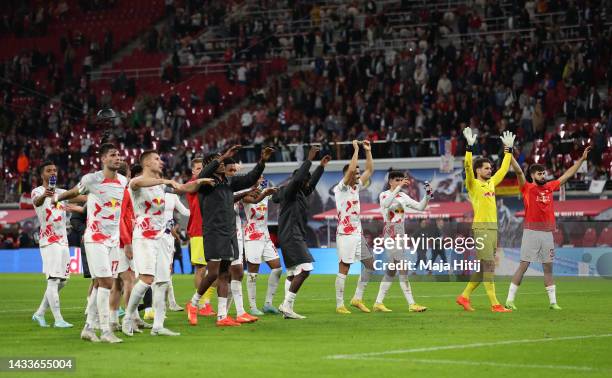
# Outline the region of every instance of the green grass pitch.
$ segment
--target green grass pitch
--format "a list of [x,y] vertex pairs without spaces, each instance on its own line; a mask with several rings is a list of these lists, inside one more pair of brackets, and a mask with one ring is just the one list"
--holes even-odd
[[[191,375],[211,377],[374,376],[437,376],[472,377],[488,376],[557,377],[612,376],[612,281],[603,279],[561,278],[557,280],[557,295],[563,310],[559,312],[548,310],[548,301],[541,278],[527,278],[521,287],[516,301],[519,311],[509,314],[491,314],[483,288],[478,288],[473,297],[474,313],[465,313],[453,302],[464,283],[413,282],[412,286],[417,302],[430,308],[426,313],[409,313],[397,282],[391,287],[385,304],[394,311],[388,314],[379,313],[342,315],[335,314],[334,275],[310,276],[296,300],[296,311],[307,316],[306,320],[285,320],[278,316],[263,316],[258,323],[235,328],[215,328],[213,319],[201,318],[198,327],[188,325],[185,313],[168,313],[167,327],[183,334],[175,338],[152,337],[147,332],[130,338],[124,337],[124,343],[119,345],[95,344],[79,340],[79,334],[84,322],[83,312],[88,281],[78,276],[72,277],[60,296],[65,320],[75,323],[75,328],[66,330],[40,328],[30,319],[41,299],[45,283],[41,274],[2,274],[0,278],[0,357],[76,357],[76,373],[0,373],[7,376],[134,377],[182,376]],[[176,275],[174,279],[176,295],[182,305],[191,296],[193,277]],[[366,303],[371,307],[378,289],[378,283],[372,282],[366,290]],[[504,301],[509,283],[501,278],[496,284],[499,300]],[[346,288],[347,305],[355,287],[357,276],[350,276]],[[258,299],[263,300],[267,278],[259,276]],[[281,301],[282,282],[275,302]],[[52,324],[52,315],[47,313],[47,321]]]

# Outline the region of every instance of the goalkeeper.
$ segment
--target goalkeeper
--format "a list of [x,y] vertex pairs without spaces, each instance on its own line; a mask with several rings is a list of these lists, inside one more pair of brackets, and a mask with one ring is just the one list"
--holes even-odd
[[472,132],[471,128],[467,127],[463,131],[467,144],[464,165],[466,176],[465,183],[474,214],[472,227],[477,249],[477,257],[481,262],[481,270],[473,273],[463,293],[457,297],[456,303],[460,305],[467,311],[475,311],[470,302],[470,294],[483,282],[493,312],[512,312],[499,303],[496,296],[494,280],[495,264],[495,253],[497,246],[497,213],[495,193],[496,186],[500,184],[508,171],[511,161],[515,135],[507,130],[500,139],[504,145],[504,156],[501,166],[493,176],[492,173],[492,163],[487,157],[478,157],[472,162],[472,150],[477,138],[476,132]]

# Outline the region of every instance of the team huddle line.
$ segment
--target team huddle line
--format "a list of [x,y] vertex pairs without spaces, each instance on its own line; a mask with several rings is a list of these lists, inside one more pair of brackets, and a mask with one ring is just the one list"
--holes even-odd
[[[39,167],[43,185],[33,189],[32,198],[41,227],[39,242],[47,286],[43,299],[33,318],[41,327],[48,327],[43,315],[50,308],[57,328],[72,328],[61,316],[59,294],[69,276],[69,256],[66,232],[66,212],[86,214],[86,225],[83,236],[84,264],[93,281],[87,296],[86,321],[80,338],[94,342],[122,343],[113,331],[120,331],[130,337],[148,327],[153,336],[177,336],[181,335],[165,327],[166,308],[176,311],[183,310],[176,302],[172,285],[172,270],[174,246],[178,228],[174,220],[175,210],[189,217],[188,230],[192,262],[195,266],[194,285],[195,291],[185,308],[189,324],[197,326],[199,316],[217,316],[216,325],[222,327],[254,323],[264,314],[278,314],[287,319],[306,319],[294,310],[297,294],[313,270],[314,260],[306,244],[308,200],[332,157],[324,155],[315,170],[309,172],[320,150],[312,146],[306,159],[281,188],[271,187],[263,175],[268,160],[274,151],[270,146],[263,149],[259,162],[246,174],[238,175],[238,164],[232,159],[242,146],[233,146],[222,154],[213,154],[192,160],[193,179],[183,184],[162,177],[164,164],[156,150],[142,152],[138,164],[130,168],[122,160],[118,149],[113,144],[102,144],[99,153],[103,169],[83,176],[77,186],[68,190],[57,188],[57,167],[49,160]],[[482,283],[490,300],[492,312],[510,312],[517,309],[514,300],[523,276],[531,262],[543,263],[545,285],[552,309],[558,310],[552,272],[554,249],[552,232],[555,228],[552,193],[573,176],[587,157],[590,147],[586,148],[581,158],[557,180],[544,181],[545,167],[534,163],[528,170],[532,183],[528,181],[512,154],[515,135],[506,131],[501,138],[505,151],[501,167],[493,175],[492,162],[484,157],[473,159],[471,151],[477,136],[469,127],[463,131],[468,146],[464,162],[467,192],[474,211],[472,244],[477,251],[469,283],[455,301],[467,311],[474,311],[470,301],[470,294]],[[363,265],[351,305],[363,312],[371,312],[362,299],[374,270],[385,270],[372,311],[390,312],[383,302],[396,274],[410,312],[424,312],[428,308],[416,303],[408,277],[410,267],[403,264],[411,251],[406,241],[421,243],[421,238],[408,236],[404,224],[408,210],[424,211],[433,196],[433,188],[425,182],[425,195],[417,202],[401,190],[410,183],[404,172],[392,171],[388,174],[388,188],[379,197],[384,226],[382,238],[376,238],[373,250],[368,247],[361,226],[359,192],[374,172],[370,141],[353,141],[353,156],[343,170],[343,178],[334,188],[338,222],[337,233],[338,274],[335,281],[337,314],[351,314],[344,301],[345,281],[351,265],[358,262]],[[517,174],[526,212],[519,268],[512,279],[505,307],[497,300],[494,280],[497,243],[497,215],[495,191],[511,166]],[[277,308],[273,303],[282,273],[279,254],[267,231],[268,204],[270,200],[279,204],[278,237],[287,275],[284,285],[284,298]],[[260,265],[264,262],[271,268],[264,306],[260,310],[257,304],[256,283]],[[152,291],[153,324],[146,323],[139,315],[139,303]],[[247,266],[247,288],[249,311],[245,310],[242,289],[245,261]],[[122,294],[126,307],[123,322],[119,322],[118,309]],[[365,168],[362,172],[357,163],[361,149],[366,154]],[[386,261],[375,260],[373,253],[387,252]],[[210,301],[216,292],[218,299],[217,311],[213,311]],[[242,224],[239,213],[241,203],[246,215],[246,225]],[[189,210],[180,203],[179,195],[187,196]],[[228,314],[233,301],[236,311],[235,318]],[[466,243],[454,243],[453,248],[469,248]]]

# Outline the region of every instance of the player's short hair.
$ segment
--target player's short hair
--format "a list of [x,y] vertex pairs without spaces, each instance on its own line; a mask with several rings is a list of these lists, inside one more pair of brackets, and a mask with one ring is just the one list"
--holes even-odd
[[45,160],[39,165],[38,169],[38,173],[41,177],[46,166],[55,165],[55,164],[53,161],[49,160]]
[[146,151],[142,152],[139,158],[139,162],[142,166],[143,164],[143,163],[147,158],[148,157],[153,154],[157,154],[159,153],[155,150],[144,150]]
[[104,156],[112,150],[118,150],[116,146],[114,144],[110,143],[104,143],[100,146],[99,151],[100,156]]
[[122,161],[119,168],[116,172],[124,176],[127,176],[127,173],[129,169],[129,164],[128,166],[127,162],[123,161],[123,163]]
[[473,167],[474,174],[476,175],[476,171],[484,166],[485,163],[489,163],[492,167],[493,165],[493,164],[491,160],[489,158],[485,157],[479,157],[474,160]]
[[535,173],[538,172],[545,172],[546,168],[544,165],[540,164],[533,164],[529,167],[528,172],[530,176]]
[[141,174],[142,174],[143,169],[141,165],[139,164],[135,164],[133,165],[132,165],[131,169],[130,169],[132,177],[135,177]]
[[226,165],[230,165],[238,163],[232,158],[226,158],[228,159],[224,159],[223,162]]
[[347,164],[343,167],[343,171],[342,169],[343,174],[347,174],[345,173],[347,172],[350,165],[351,164]]
[[396,178],[405,178],[406,176],[406,175],[403,171],[399,171],[395,170],[394,171],[390,171],[388,175],[388,181],[390,181]]
[[195,165],[196,164],[200,163],[201,164],[202,164],[204,159],[202,157],[199,157],[192,159],[191,164],[192,169]]

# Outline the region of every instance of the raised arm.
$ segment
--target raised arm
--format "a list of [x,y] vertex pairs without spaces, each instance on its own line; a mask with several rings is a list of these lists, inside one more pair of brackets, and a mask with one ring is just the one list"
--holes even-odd
[[512,154],[507,147],[503,150],[505,151],[503,160],[501,165],[497,172],[493,175],[492,179],[495,186],[499,185],[503,180],[509,169],[511,160],[512,158]]
[[34,207],[41,207],[44,202],[46,198],[52,198],[55,194],[55,192],[51,190],[47,189],[41,190],[35,190],[37,189],[33,190],[31,194],[32,200]]
[[372,156],[371,147],[370,141],[366,140],[363,141],[363,146],[366,156],[366,162],[365,169],[362,175],[361,176],[361,181],[365,184],[368,182],[374,170],[373,164],[373,160]]
[[250,172],[243,176],[237,176],[233,177],[230,181],[230,185],[233,191],[235,192],[254,186],[261,175],[262,175],[265,168],[265,164],[268,160],[274,151],[274,149],[270,147],[265,147],[262,152],[260,160],[256,165]]
[[60,194],[58,194],[54,201],[55,203],[63,201],[72,199],[80,195],[80,194],[84,194],[85,192],[79,184],[71,189]]
[[159,178],[155,178],[139,176],[131,180],[129,185],[132,190],[138,190],[142,188],[150,187],[158,185],[168,185],[173,187],[177,189],[178,184],[171,180]]
[[305,188],[304,193],[307,197],[315,190],[316,186],[322,175],[326,166],[329,162],[332,156],[326,155],[321,161],[319,166],[315,169],[310,178]]
[[514,171],[517,177],[519,185],[519,188],[521,188],[525,185],[526,179],[521,167],[520,166],[513,156],[512,156],[511,160],[511,164]]
[[401,193],[399,198],[401,203],[405,210],[410,208],[415,210],[422,211],[427,207],[430,197],[430,196],[426,194],[420,202],[418,202],[414,200],[404,193]]
[[359,145],[357,140],[353,140],[352,143],[354,149],[353,154],[351,159],[347,170],[343,178],[343,181],[344,185],[348,185],[351,177],[356,170],[357,168],[359,153]]
[[210,178],[199,178],[197,179],[183,184],[179,184],[179,188],[174,191],[178,194],[190,193],[194,193],[198,191],[202,185],[207,185],[212,186],[216,185],[214,179]]
[[305,160],[297,171],[293,175],[285,189],[285,194],[289,199],[295,196],[300,188],[301,183],[305,181],[309,173],[310,168],[312,164],[311,160]]
[[591,149],[591,146],[587,146],[579,160],[574,163],[563,175],[559,177],[559,181],[561,185],[565,184],[570,178],[574,176],[580,167],[586,160]]
[[246,190],[239,192],[234,193],[234,203],[243,200],[246,196],[251,196],[255,197],[260,195],[261,191],[257,188],[251,188],[248,190]]
[[464,161],[464,166],[466,177],[465,184],[468,191],[472,188],[475,179],[473,170],[472,155],[473,147],[477,138],[477,133],[472,131],[471,127],[464,127],[463,134],[466,139],[466,151]]
[[278,188],[274,187],[270,188],[267,188],[262,191],[257,195],[252,195],[251,193],[247,193],[247,195],[242,199],[243,203],[247,203],[254,204],[261,202],[265,197],[272,195],[278,192]]
[[389,195],[387,195],[381,194],[380,200],[380,204],[382,209],[388,209],[391,205],[393,201],[397,194],[401,191],[402,187],[403,186],[399,185],[392,191],[391,191]]

